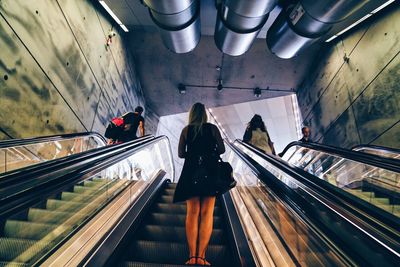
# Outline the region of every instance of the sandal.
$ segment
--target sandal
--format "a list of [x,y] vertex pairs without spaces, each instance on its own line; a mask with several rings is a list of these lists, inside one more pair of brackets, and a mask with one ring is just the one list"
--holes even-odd
[[[204,262],[203,263],[203,264],[198,263],[200,264],[198,265],[205,266],[212,266],[211,263],[209,263],[206,259],[201,257],[196,257]],[[196,261],[197,263],[197,260]]]
[[[198,257],[196,256],[192,256],[190,257],[189,257],[188,261],[186,261],[185,265],[198,265],[197,261]],[[194,264],[188,262],[192,261],[190,260],[192,259],[195,258],[196,259]]]

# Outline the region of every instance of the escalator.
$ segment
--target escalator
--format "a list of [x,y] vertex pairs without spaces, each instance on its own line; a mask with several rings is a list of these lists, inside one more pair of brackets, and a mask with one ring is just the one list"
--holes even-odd
[[[380,147],[364,147],[355,148],[357,151],[348,150],[317,144],[294,142],[286,147],[282,154],[284,154],[282,158],[291,164],[306,171],[336,187],[341,189],[398,218],[400,217],[400,161],[395,157],[400,157],[391,149],[388,157],[381,157],[380,154],[384,153],[384,148]],[[379,155],[374,153],[365,153],[365,151],[379,151]]]
[[357,145],[352,148],[352,150],[356,151],[370,154],[388,158],[396,159],[400,159],[400,149],[391,148],[387,147],[372,145]]
[[[144,219],[131,240],[129,246],[125,248],[122,256],[123,260],[118,264],[121,266],[133,267],[134,266],[159,266],[156,264],[166,264],[176,266],[182,266],[188,259],[189,252],[186,240],[185,226],[186,208],[186,203],[173,204],[172,199],[176,184],[168,183],[162,188],[160,193],[156,200],[151,206]],[[222,214],[221,205],[217,200],[214,212],[214,227],[206,256],[208,261],[212,262],[213,266],[237,266],[229,259],[232,259],[231,250],[227,241],[225,226]]]
[[22,139],[0,140],[0,174],[24,167],[59,158],[101,147],[106,146],[106,140],[100,134],[93,132],[83,132],[85,133],[66,134]]
[[[86,227],[91,227],[108,216],[108,222],[117,219],[118,212],[123,212],[124,205],[120,205],[121,211],[116,211],[115,206],[109,206],[118,201],[128,204],[135,201],[154,179],[163,175],[161,168],[170,170],[170,175],[174,175],[171,169],[170,151],[165,149],[165,154],[161,155],[159,149],[169,147],[167,139],[162,137],[158,138],[151,137],[120,145],[97,148],[92,150],[16,170],[0,175],[1,186],[0,194],[0,266],[40,266],[50,257],[57,254],[58,248],[69,241],[80,231],[87,231]],[[151,154],[158,156],[150,164],[140,159],[147,158]]]
[[[182,266],[188,258],[185,230],[186,204],[171,202],[175,187],[173,166],[168,140],[164,137],[151,138],[114,146],[104,147],[31,166],[3,175],[0,180],[5,187],[0,189],[1,243],[0,248],[1,266]],[[370,266],[379,261],[381,266],[392,266],[399,261],[399,232],[384,220],[380,226],[374,216],[358,205],[341,199],[331,189],[310,181],[311,174],[298,170],[277,159],[264,158],[260,153],[241,143],[227,144],[224,160],[231,162],[234,168],[234,175],[238,182],[237,187],[219,198],[214,209],[214,229],[206,255],[207,260],[216,266]]]

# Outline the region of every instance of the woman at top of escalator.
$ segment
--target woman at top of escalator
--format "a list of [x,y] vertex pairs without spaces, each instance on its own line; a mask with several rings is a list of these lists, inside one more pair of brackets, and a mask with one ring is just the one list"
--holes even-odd
[[250,144],[266,153],[276,155],[273,143],[271,140],[261,116],[257,114],[255,114],[249,123],[246,129],[245,133],[243,137],[243,142]]
[[207,113],[204,105],[200,103],[195,103],[190,110],[189,115],[189,122],[187,126],[183,128],[180,137],[178,151],[179,158],[184,158],[185,162],[176,189],[174,196],[174,202],[186,201],[187,208],[186,223],[186,233],[189,250],[189,258],[186,265],[211,265],[205,258],[205,255],[211,235],[213,227],[213,216],[215,201],[215,195],[200,187],[195,178],[200,170],[206,171],[212,175],[212,171],[218,160],[220,154],[225,153],[225,147],[220,132],[216,126],[207,122]]

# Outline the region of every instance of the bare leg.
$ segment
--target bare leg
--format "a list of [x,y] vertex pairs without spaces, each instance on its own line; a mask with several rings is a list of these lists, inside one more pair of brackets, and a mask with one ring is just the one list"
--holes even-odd
[[[186,235],[189,248],[189,253],[190,253],[189,257],[194,257],[196,256],[197,242],[199,223],[200,205],[200,201],[199,197],[194,197],[186,201],[187,205],[186,226]],[[186,264],[195,264],[197,263],[196,258],[193,258],[186,262]]]
[[[215,202],[215,197],[203,197],[201,200],[200,221],[199,234],[199,247],[198,251],[199,255],[198,256],[205,259],[205,255],[210,238],[212,233],[213,227],[213,214]],[[203,260],[200,260],[200,264],[206,265],[210,265],[207,261]]]

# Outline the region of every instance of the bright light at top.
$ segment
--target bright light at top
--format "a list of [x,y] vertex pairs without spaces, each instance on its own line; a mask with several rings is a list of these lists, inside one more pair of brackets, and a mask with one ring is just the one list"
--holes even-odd
[[125,32],[129,32],[129,31],[126,27],[121,21],[109,7],[104,1],[99,1],[99,2],[104,8],[112,17],[120,26]]

